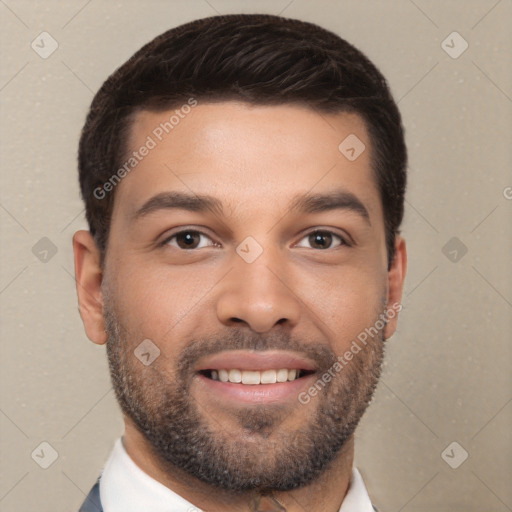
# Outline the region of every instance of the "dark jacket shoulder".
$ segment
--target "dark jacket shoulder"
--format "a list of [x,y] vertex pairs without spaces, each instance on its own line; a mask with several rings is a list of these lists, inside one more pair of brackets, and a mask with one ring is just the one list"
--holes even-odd
[[99,479],[89,493],[78,512],[103,512],[103,508],[101,504],[99,490]]

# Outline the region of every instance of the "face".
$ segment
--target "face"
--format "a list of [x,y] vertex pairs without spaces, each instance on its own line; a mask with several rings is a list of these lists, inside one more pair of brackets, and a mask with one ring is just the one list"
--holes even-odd
[[[139,112],[134,122],[129,146],[136,151],[151,137],[157,144],[117,186],[102,287],[108,356],[115,390],[126,417],[142,434],[165,471],[179,468],[207,483],[230,490],[287,490],[308,484],[324,471],[350,438],[371,397],[380,373],[384,338],[392,334],[396,319],[383,324],[381,316],[400,296],[402,274],[394,267],[388,273],[383,213],[371,165],[371,142],[362,120],[356,114],[321,114],[300,106],[254,106],[233,102],[196,105],[161,141],[153,134],[156,127],[170,118],[168,113]],[[352,162],[337,147],[351,133],[364,142],[366,149]],[[373,326],[373,333],[361,344],[361,334]],[[349,358],[345,355],[356,342],[360,349]]]

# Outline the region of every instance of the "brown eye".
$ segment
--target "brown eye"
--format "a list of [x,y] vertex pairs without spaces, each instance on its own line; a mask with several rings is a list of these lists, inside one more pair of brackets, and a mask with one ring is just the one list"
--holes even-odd
[[[304,237],[298,245],[300,247],[306,247],[323,250],[337,247],[341,245],[347,245],[345,241],[339,236],[329,231],[316,230],[316,231],[310,233]],[[303,242],[307,240],[306,244]]]
[[200,234],[196,232],[183,232],[176,235],[176,241],[178,246],[183,249],[187,249],[196,248],[200,241]]
[[323,232],[316,232],[309,235],[309,242],[313,248],[325,249],[330,247],[333,239],[332,234]]
[[190,230],[186,230],[175,234],[168,238],[164,243],[164,245],[168,245],[176,247],[183,250],[192,249],[196,249],[200,248],[214,245],[211,239],[206,235],[198,231]]

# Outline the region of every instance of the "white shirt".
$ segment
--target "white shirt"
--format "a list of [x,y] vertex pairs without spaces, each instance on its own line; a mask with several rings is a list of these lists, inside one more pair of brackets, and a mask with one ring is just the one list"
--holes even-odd
[[[120,438],[116,442],[100,478],[100,497],[104,512],[139,512],[143,509],[153,512],[204,512],[199,509],[164,485],[152,478],[136,465],[126,451]],[[374,512],[363,480],[358,470],[354,466],[348,491],[339,512]]]

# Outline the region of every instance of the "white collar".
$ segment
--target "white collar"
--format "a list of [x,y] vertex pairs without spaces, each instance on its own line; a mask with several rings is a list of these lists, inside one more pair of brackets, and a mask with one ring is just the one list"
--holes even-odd
[[[192,504],[150,476],[137,466],[127,453],[120,438],[116,442],[103,471],[100,481],[100,497],[104,512],[139,512],[143,509],[153,512],[202,512]],[[354,466],[349,488],[339,512],[374,512],[363,480],[358,470]]]

